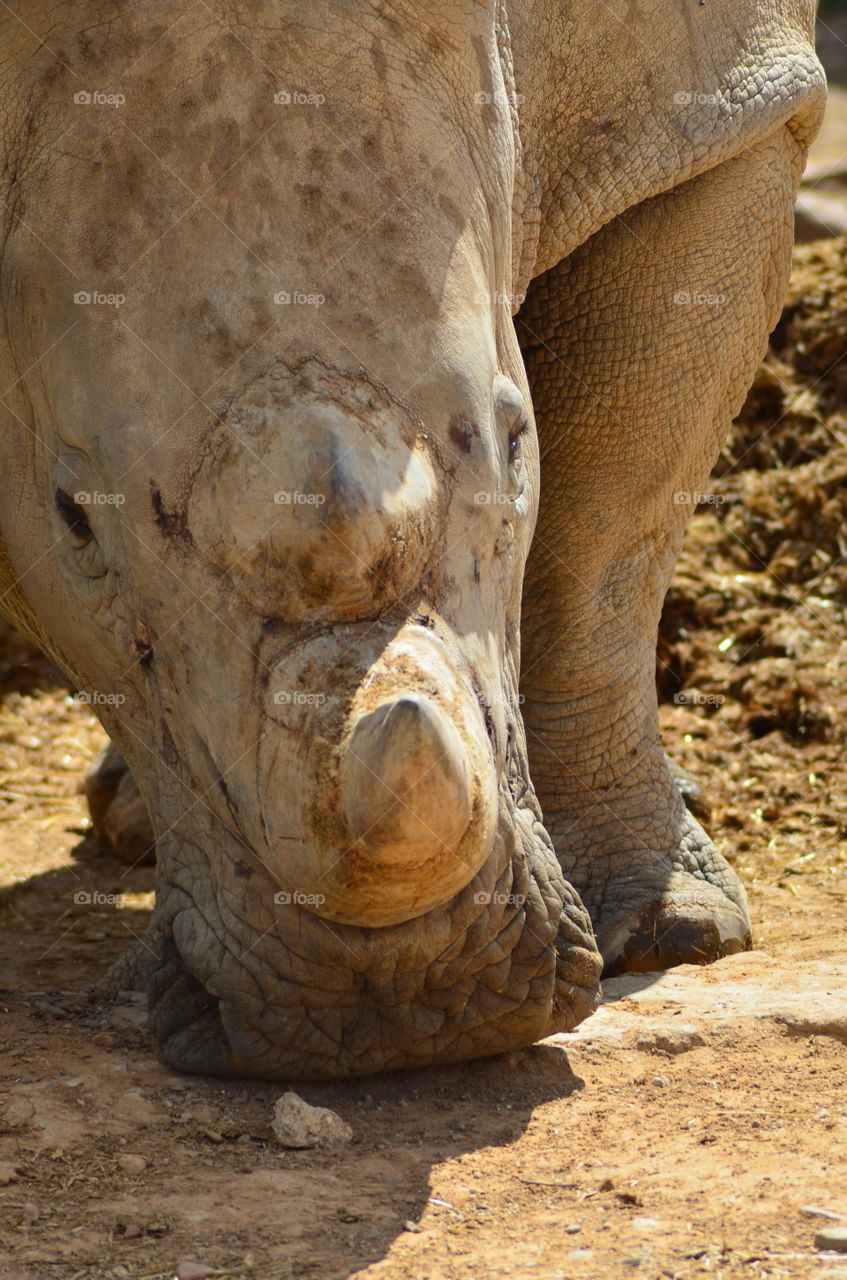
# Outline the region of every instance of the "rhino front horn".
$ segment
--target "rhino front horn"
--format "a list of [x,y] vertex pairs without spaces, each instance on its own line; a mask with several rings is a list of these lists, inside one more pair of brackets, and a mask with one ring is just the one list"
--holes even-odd
[[472,786],[467,754],[461,737],[447,716],[427,697],[409,693],[384,704],[358,721],[344,751],[340,780],[342,812],[353,841],[369,862],[397,867],[430,859],[441,854],[450,859],[466,831],[472,815]]

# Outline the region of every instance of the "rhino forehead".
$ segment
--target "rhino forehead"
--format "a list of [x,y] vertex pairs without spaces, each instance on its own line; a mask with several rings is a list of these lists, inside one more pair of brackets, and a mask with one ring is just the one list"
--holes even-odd
[[[49,370],[61,437],[82,445],[105,420],[117,419],[164,443],[162,465],[173,473],[172,447],[199,439],[232,394],[233,368],[242,386],[280,355],[305,357],[320,349],[341,368],[356,355],[386,383],[403,367],[414,388],[444,353],[431,350],[439,324],[442,348],[457,347],[457,366],[467,357],[468,310],[503,254],[492,242],[508,229],[511,140],[504,148],[501,117],[473,105],[466,56],[491,80],[491,52],[476,35],[464,43],[444,32],[433,55],[431,31],[394,23],[362,45],[372,56],[384,44],[390,75],[373,85],[355,55],[327,61],[323,34],[296,26],[280,31],[278,63],[273,39],[260,62],[225,32],[209,29],[188,40],[180,22],[160,36],[155,70],[138,58],[119,78],[125,102],[114,108],[73,104],[76,83],[95,84],[137,50],[136,37],[118,21],[82,45],[58,39],[43,71],[31,122],[44,145],[29,148],[16,193],[20,214],[7,243],[6,272],[10,336],[22,369],[31,366],[48,333],[66,335]],[[322,104],[278,104],[278,67],[317,66]],[[120,310],[92,309],[82,315],[73,300],[79,291],[123,298]],[[410,69],[426,48],[428,86],[412,90]],[[89,370],[79,403],[69,403],[74,371]]]

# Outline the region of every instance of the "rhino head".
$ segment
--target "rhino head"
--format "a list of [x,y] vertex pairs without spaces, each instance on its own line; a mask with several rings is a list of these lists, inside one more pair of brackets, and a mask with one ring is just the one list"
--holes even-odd
[[183,1070],[287,1078],[325,1078],[501,1052],[576,1023],[596,1005],[599,963],[586,913],[557,865],[529,779],[517,681],[522,576],[538,504],[539,468],[531,406],[511,316],[522,283],[520,218],[515,216],[515,132],[493,5],[334,6],[325,24],[312,24],[306,6],[253,5],[249,27],[166,16],[155,3],[116,12],[86,32],[53,30],[20,71],[22,108],[5,125],[4,386],[3,468],[9,478],[2,533],[8,567],[4,604],[95,699],[105,727],[128,761],[154,820],[159,860],[157,907],[148,943],[151,1014],[166,1059]]

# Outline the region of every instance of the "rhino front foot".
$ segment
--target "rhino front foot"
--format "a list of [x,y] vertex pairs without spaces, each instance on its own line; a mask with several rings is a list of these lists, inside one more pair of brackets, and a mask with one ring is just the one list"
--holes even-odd
[[[573,856],[573,842],[561,858],[589,911],[607,977],[621,973],[662,970],[681,964],[705,964],[753,946],[745,892],[737,876],[691,813],[677,800],[678,839],[668,845],[665,822],[656,825],[658,838],[651,838],[645,824],[617,819],[610,810],[594,810],[594,853],[588,860]],[[575,831],[572,821],[570,835],[572,841]]]
[[[662,970],[684,963],[702,964],[751,947],[752,941],[744,893],[735,875],[697,822],[687,817],[679,851],[667,856],[659,885],[653,875],[634,892],[617,888],[602,910],[606,918],[598,924],[606,936],[604,975],[608,977],[627,971],[638,972]],[[711,803],[696,778],[671,758],[666,757],[669,772],[692,818],[707,822],[711,814]],[[641,911],[634,903],[623,906],[631,897],[651,899]]]
[[686,831],[679,847],[640,877],[636,883],[611,882],[594,921],[604,961],[605,977],[620,973],[662,970],[681,964],[705,964],[752,947],[752,936],[744,891],[735,874],[694,819],[686,813]]

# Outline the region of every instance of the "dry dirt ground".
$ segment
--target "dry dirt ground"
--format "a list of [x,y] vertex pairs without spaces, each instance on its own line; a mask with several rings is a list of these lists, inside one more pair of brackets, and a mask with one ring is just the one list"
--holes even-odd
[[0,1280],[152,1280],[176,1275],[332,1280],[616,1279],[620,1277],[838,1277],[847,1280],[847,1256],[815,1249],[815,1234],[847,1211],[847,767],[842,751],[847,711],[847,255],[841,243],[799,249],[790,300],[759,378],[694,519],[664,617],[658,674],[667,745],[703,783],[714,806],[710,828],[748,886],[758,952],[699,969],[611,982],[602,1011],[577,1032],[511,1056],[469,1066],[297,1091],[338,1111],[353,1127],[353,1144],[330,1152],[281,1151],[268,1125],[280,1087],[179,1077],[159,1063],[136,998],[108,1004],[95,996],[93,985],[144,925],[152,903],[153,872],[113,862],[89,837],[77,784],[103,734],[85,707],[73,702],[55,670],[11,634],[4,638],[0,675]]

